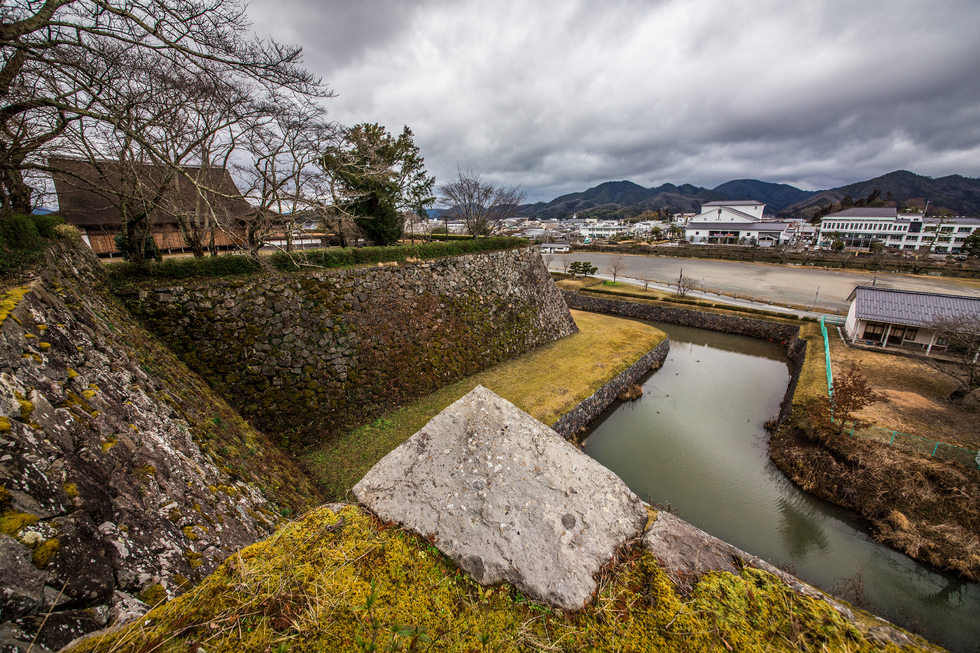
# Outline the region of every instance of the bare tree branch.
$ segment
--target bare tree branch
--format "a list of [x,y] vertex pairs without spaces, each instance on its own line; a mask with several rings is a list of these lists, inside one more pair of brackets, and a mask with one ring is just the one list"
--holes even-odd
[[439,187],[448,220],[462,221],[465,225],[468,233],[475,237],[492,235],[498,231],[505,220],[517,216],[526,199],[526,193],[518,187],[499,187],[483,182],[482,177],[468,170],[457,169],[457,178]]

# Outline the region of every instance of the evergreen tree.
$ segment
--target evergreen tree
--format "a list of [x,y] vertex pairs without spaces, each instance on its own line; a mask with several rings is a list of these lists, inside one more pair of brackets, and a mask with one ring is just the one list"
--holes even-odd
[[426,210],[435,200],[432,195],[435,179],[426,175],[419,149],[413,142],[411,130],[406,126],[399,138],[394,138],[382,125],[362,123],[344,130],[342,145],[329,148],[320,160],[323,169],[334,176],[334,205],[337,210],[351,217],[372,241],[379,245],[392,245],[401,237],[403,229],[402,211],[413,211],[424,219],[427,214]]

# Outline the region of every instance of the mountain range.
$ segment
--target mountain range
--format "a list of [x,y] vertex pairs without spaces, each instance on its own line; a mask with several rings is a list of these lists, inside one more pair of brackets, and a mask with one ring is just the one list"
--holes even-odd
[[778,184],[752,179],[732,180],[712,189],[686,184],[678,186],[670,183],[647,189],[630,181],[615,181],[605,182],[582,192],[563,195],[549,202],[540,202],[523,207],[525,215],[543,218],[567,218],[577,214],[581,217],[618,218],[634,218],[646,212],[698,213],[703,202],[722,200],[756,200],[766,203],[766,213],[783,218],[811,218],[848,198],[857,203],[878,191],[886,206],[922,208],[929,201],[930,212],[944,210],[957,215],[980,216],[980,179],[952,175],[935,179],[900,169],[876,178],[822,191],[806,191],[787,184]]

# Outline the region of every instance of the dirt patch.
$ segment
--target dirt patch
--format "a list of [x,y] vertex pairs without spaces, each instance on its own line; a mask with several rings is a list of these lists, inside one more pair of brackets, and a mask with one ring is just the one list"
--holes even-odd
[[836,371],[853,361],[875,389],[886,399],[863,410],[859,416],[884,429],[895,430],[922,438],[944,442],[975,450],[980,446],[980,414],[950,402],[947,398],[957,385],[921,359],[878,351],[872,351],[848,347],[832,331],[830,344],[832,365]]

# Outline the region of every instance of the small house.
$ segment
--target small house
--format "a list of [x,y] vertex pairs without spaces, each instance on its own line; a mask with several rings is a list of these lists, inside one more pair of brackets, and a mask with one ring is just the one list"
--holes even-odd
[[936,350],[944,351],[949,345],[936,330],[940,322],[961,318],[980,319],[980,297],[965,296],[882,288],[871,286],[857,286],[848,298],[851,303],[845,324],[846,334],[852,343],[921,350],[927,355]]

